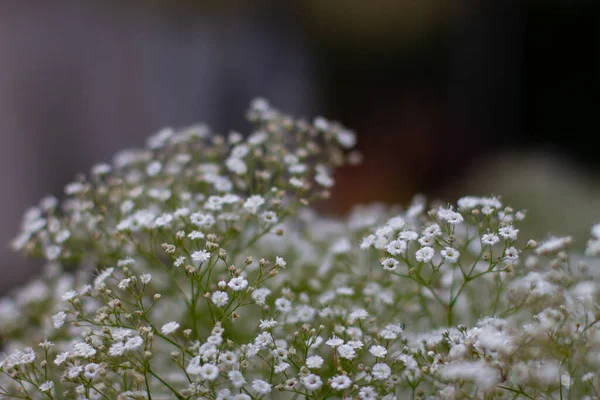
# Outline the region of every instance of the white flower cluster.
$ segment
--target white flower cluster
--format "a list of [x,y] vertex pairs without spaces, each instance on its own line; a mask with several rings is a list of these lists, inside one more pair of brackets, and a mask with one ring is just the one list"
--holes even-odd
[[247,116],[256,128],[247,138],[236,132],[220,137],[201,124],[181,130],[164,129],[148,140],[147,149],[120,153],[111,164],[96,165],[87,177],[66,186],[67,199],[61,202],[50,196],[24,214],[21,234],[13,242],[15,249],[47,261],[43,276],[0,301],[0,340],[5,356],[0,358],[0,397],[30,399],[333,399],[590,398],[597,396],[600,366],[600,262],[600,224],[593,227],[585,255],[570,254],[571,237],[550,237],[540,242],[523,240],[519,224],[526,214],[504,206],[498,198],[464,197],[456,205],[428,204],[418,196],[406,210],[377,205],[356,207],[344,221],[321,217],[309,208],[312,201],[328,196],[334,168],[356,161],[354,134],[342,126],[319,117],[312,124],[286,116],[262,100],[254,100]]

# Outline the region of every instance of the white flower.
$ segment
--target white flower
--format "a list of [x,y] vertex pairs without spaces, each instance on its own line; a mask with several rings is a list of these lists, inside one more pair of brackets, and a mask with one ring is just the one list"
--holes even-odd
[[332,336],[325,344],[331,347],[336,347],[342,345],[344,342],[345,341],[336,336]]
[[261,214],[261,219],[267,224],[275,224],[279,221],[278,220],[276,213],[272,211],[267,211]]
[[214,380],[219,376],[219,368],[215,365],[210,363],[206,363],[201,366],[198,374],[201,380],[213,381]]
[[119,282],[118,287],[120,290],[124,290],[127,289],[131,281],[131,278],[125,278]]
[[215,223],[215,219],[212,215],[208,214],[195,213],[191,215],[190,214],[190,219],[191,223],[201,228],[208,228],[212,227]]
[[211,298],[214,304],[218,307],[222,307],[226,305],[229,301],[229,297],[227,293],[222,291],[216,291],[212,294]]
[[54,328],[58,329],[62,327],[63,326],[67,315],[66,314],[66,313],[61,311],[56,314],[52,316],[52,320]]
[[349,323],[353,323],[357,320],[362,320],[366,319],[369,315],[369,314],[366,310],[362,309],[357,309],[359,310],[356,310],[351,313],[350,314],[348,318]]
[[243,205],[243,208],[252,214],[257,214],[259,207],[263,205],[265,203],[265,199],[262,196],[258,195],[253,195],[247,199]]
[[281,257],[276,257],[276,260],[275,265],[282,268],[285,268],[286,264],[287,264],[285,260]]
[[247,173],[248,172],[248,168],[244,161],[241,158],[233,157],[234,156],[230,157],[226,160],[226,165],[229,170],[238,175],[243,175]]
[[262,395],[270,393],[272,389],[270,384],[263,380],[257,379],[252,382],[252,387],[258,394]]
[[404,363],[405,366],[407,370],[417,370],[418,366],[418,364],[416,360],[411,355],[405,354],[401,354],[396,357],[396,359]]
[[54,382],[50,381],[46,381],[39,386],[40,391],[45,392],[47,392],[51,390],[54,386]]
[[139,348],[144,344],[143,339],[139,336],[135,336],[131,338],[130,338],[124,343],[123,347],[125,351],[129,351],[138,349]]
[[240,291],[245,289],[248,285],[248,281],[244,278],[240,276],[241,277],[235,277],[230,280],[227,285],[230,288],[234,291]]
[[287,313],[291,311],[292,309],[292,305],[290,301],[285,298],[282,297],[275,300],[275,306],[277,310],[283,313]]
[[493,245],[499,242],[500,240],[498,236],[494,234],[484,234],[483,236],[482,234],[481,242],[484,244],[492,246]]
[[571,385],[572,385],[574,380],[569,374],[565,372],[560,376],[561,385],[567,389],[569,389]]
[[179,267],[185,263],[186,257],[184,256],[180,256],[175,259],[174,264],[175,267]]
[[152,279],[152,275],[148,273],[149,274],[144,274],[140,275],[140,280],[143,284],[147,285],[151,280]]
[[589,372],[589,373],[584,374],[581,379],[585,382],[592,382],[594,380],[595,374],[593,372]]
[[511,247],[507,248],[504,254],[505,258],[506,261],[514,263],[515,262],[519,259],[518,250],[514,247]]
[[398,238],[402,240],[409,241],[413,241],[417,239],[418,238],[418,234],[416,232],[412,231],[404,231],[399,233]]
[[205,250],[200,250],[202,251],[196,251],[191,254],[191,257],[194,263],[198,266],[204,263],[210,259],[211,255],[210,253]]
[[223,205],[223,201],[222,197],[218,196],[210,196],[206,202],[205,201],[204,207],[205,209],[213,211],[218,211],[222,210]]
[[205,235],[201,232],[197,230],[194,230],[187,235],[189,239],[195,240],[200,239],[204,239]]
[[169,335],[173,333],[180,327],[179,323],[173,321],[163,325],[161,328],[161,332],[165,335]]
[[52,260],[56,260],[60,254],[62,250],[59,246],[52,245],[45,248],[45,253],[46,259],[52,261]]
[[372,368],[372,373],[373,377],[377,380],[384,380],[388,378],[391,374],[391,368],[385,363],[376,363]]
[[430,262],[432,259],[435,253],[432,247],[426,246],[416,251],[415,256],[417,261],[420,262]]
[[83,370],[83,366],[79,365],[75,365],[77,366],[73,366],[68,369],[66,375],[69,379],[74,379],[78,377],[81,373]]
[[373,345],[369,350],[369,351],[374,357],[379,358],[385,357],[385,356],[387,353],[387,349],[384,347],[380,345]]
[[323,131],[327,131],[330,127],[329,123],[326,118],[320,116],[313,118],[313,125],[314,125],[316,129]]
[[260,348],[263,348],[269,346],[273,343],[273,338],[270,332],[262,332],[256,336],[255,341],[254,339],[254,344]]
[[389,243],[386,249],[389,254],[393,255],[397,255],[404,254],[407,248],[407,243],[403,240],[399,239],[393,241]]
[[198,375],[201,373],[201,369],[200,360],[201,360],[200,356],[196,356],[191,359],[186,368],[186,372],[191,375]]
[[111,276],[115,269],[111,267],[104,270],[95,278],[94,283],[94,288],[97,289],[105,282],[107,278]]
[[348,388],[352,385],[352,381],[348,376],[344,375],[336,375],[329,380],[329,384],[332,389],[335,390],[344,390]]
[[423,230],[423,235],[428,237],[439,236],[442,234],[441,230],[438,224],[432,224]]
[[271,293],[270,289],[266,288],[260,288],[255,290],[254,290],[251,295],[252,299],[259,305],[265,305],[266,299],[267,296]]
[[[269,137],[266,132],[262,131],[256,131],[248,137],[247,142],[252,145],[257,146],[265,142]],[[268,106],[267,108],[262,111],[268,111]]]
[[168,226],[172,221],[173,220],[173,216],[170,214],[166,213],[162,215],[155,220],[155,225],[158,227]]
[[393,271],[397,269],[399,264],[399,261],[395,259],[391,258],[386,258],[381,263],[384,269],[388,271]]
[[59,366],[66,361],[67,357],[69,356],[69,352],[62,352],[64,353],[60,353],[56,356],[54,361],[55,365]]
[[464,219],[460,213],[453,211],[452,207],[451,206],[446,209],[445,209],[440,206],[437,215],[439,219],[444,220],[451,224],[455,224],[463,222]]
[[261,319],[260,322],[259,327],[261,330],[270,329],[277,325],[277,321],[271,318],[272,319],[265,320]]
[[377,393],[373,387],[369,386],[365,386],[360,389],[358,395],[361,400],[376,400],[377,398]]
[[306,367],[310,369],[316,369],[321,368],[324,362],[324,360],[321,356],[315,355],[311,356],[306,359]]
[[500,228],[498,232],[498,234],[504,238],[505,239],[516,240],[519,230],[510,225],[508,225],[508,226]]
[[295,177],[291,177],[289,181],[290,185],[295,188],[300,188],[304,185],[304,181],[303,181],[300,179]]
[[354,348],[354,347],[349,344],[341,344],[337,349],[339,355],[343,358],[348,359],[352,359],[356,357],[356,352]]
[[318,375],[313,374],[309,374],[301,378],[302,382],[302,383],[308,390],[313,391],[320,389],[323,384],[323,383],[321,379]]
[[89,358],[95,355],[97,350],[93,348],[90,344],[82,342],[81,342],[74,344],[72,354],[77,357]]
[[375,243],[376,237],[376,236],[372,234],[363,238],[361,242],[360,247],[362,249],[367,249],[371,247]]
[[324,187],[329,188],[333,186],[335,182],[334,179],[327,174],[325,173],[319,173],[315,175],[315,181],[320,185]]
[[432,246],[435,242],[435,237],[433,236],[421,236],[418,241],[421,246]]
[[460,255],[460,253],[455,249],[450,247],[446,247],[445,249],[440,252],[440,253],[446,262],[451,263],[456,263]]
[[99,364],[95,363],[90,363],[85,366],[84,371],[84,377],[87,379],[93,379],[97,376],[101,369]]
[[132,265],[136,262],[135,261],[134,259],[130,257],[126,257],[126,258],[118,260],[117,265],[119,268],[127,266]]
[[557,252],[567,247],[572,241],[572,237],[568,236],[569,237],[552,237],[545,241],[540,244],[534,251],[538,254],[545,254]]
[[77,291],[73,290],[72,290],[65,292],[62,296],[62,300],[65,301],[69,301],[73,299],[77,296]]
[[231,383],[235,388],[239,388],[243,386],[246,382],[244,377],[242,373],[237,370],[233,370],[228,372],[228,377]]
[[338,130],[335,134],[336,139],[341,146],[346,149],[349,149],[355,146],[356,142],[356,137],[355,133],[346,129],[341,129],[343,130]]
[[591,229],[591,235],[596,239],[600,239],[600,223],[596,223],[598,224],[593,225]]
[[482,360],[480,361],[462,361],[448,364],[441,370],[441,376],[449,380],[459,380],[461,379],[471,381],[483,389],[486,390],[493,388],[500,380],[500,373],[497,368],[490,366]]
[[116,342],[111,345],[108,352],[111,357],[116,357],[120,356],[124,354],[126,350],[123,342]]
[[276,373],[281,373],[288,369],[290,366],[290,364],[286,362],[281,362],[276,365],[275,364],[274,371]]

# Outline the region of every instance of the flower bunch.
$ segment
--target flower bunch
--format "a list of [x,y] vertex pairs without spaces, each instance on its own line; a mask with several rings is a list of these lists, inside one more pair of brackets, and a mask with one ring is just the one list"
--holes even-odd
[[146,149],[120,153],[111,164],[101,164],[65,187],[66,200],[47,197],[24,214],[21,232],[12,245],[26,255],[47,259],[44,275],[0,302],[0,338],[6,355],[0,359],[0,397],[30,399],[221,399],[297,398],[326,399],[579,398],[597,396],[600,364],[600,277],[597,272],[600,253],[600,224],[593,227],[585,255],[570,251],[570,237],[549,237],[540,242],[524,239],[519,224],[527,213],[505,206],[496,197],[464,197],[455,205],[429,203],[417,196],[406,209],[377,205],[356,207],[345,220],[322,217],[309,208],[314,201],[328,197],[335,167],[358,162],[354,134],[340,124],[318,117],[312,123],[287,116],[262,100],[254,100],[246,116],[256,129],[247,137],[235,132],[221,137],[202,124],[180,130],[164,129],[148,140]]

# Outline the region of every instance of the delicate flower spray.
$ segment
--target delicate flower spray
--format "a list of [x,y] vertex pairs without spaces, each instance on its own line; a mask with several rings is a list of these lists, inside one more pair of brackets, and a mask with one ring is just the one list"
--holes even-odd
[[255,100],[246,114],[256,129],[247,137],[235,132],[220,137],[201,124],[177,131],[166,128],[148,140],[146,149],[119,153],[111,164],[95,165],[88,176],[67,185],[64,202],[49,196],[25,213],[21,232],[12,244],[18,252],[48,260],[42,277],[0,301],[0,338],[5,355],[0,357],[0,398],[19,399],[441,399],[561,399],[598,398],[600,361],[600,262],[600,224],[593,227],[585,255],[569,251],[570,237],[549,237],[539,243],[524,239],[519,224],[526,213],[502,205],[498,198],[464,197],[455,205],[429,204],[417,196],[407,209],[357,206],[344,221],[321,217],[309,208],[314,201],[328,196],[336,167],[357,161],[354,134],[339,124],[318,117],[313,124],[284,115],[263,100]]

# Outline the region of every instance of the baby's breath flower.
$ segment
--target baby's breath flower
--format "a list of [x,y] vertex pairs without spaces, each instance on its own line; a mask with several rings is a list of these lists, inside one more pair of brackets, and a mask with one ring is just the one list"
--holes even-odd
[[510,225],[501,228],[498,230],[498,234],[504,238],[504,239],[515,240],[517,239],[517,235],[519,231],[519,230]]
[[387,349],[386,351],[385,347],[378,345],[373,345],[369,350],[369,351],[374,357],[379,358],[385,357],[386,353],[387,355]]
[[51,391],[54,386],[54,382],[52,381],[46,381],[40,385],[39,388],[41,392],[47,392]]
[[393,271],[397,269],[399,265],[400,264],[398,260],[391,258],[386,258],[381,263],[384,269],[389,271]]
[[316,369],[321,368],[324,362],[324,360],[321,356],[315,355],[316,356],[311,356],[306,359],[306,367],[310,369]]
[[208,251],[204,250],[200,250],[202,251],[196,251],[191,254],[191,257],[195,265],[199,266],[206,262],[210,259],[211,255]]
[[240,276],[241,277],[236,277],[231,279],[227,284],[228,287],[234,291],[240,291],[246,289],[248,285],[248,281],[244,278]]
[[426,246],[416,251],[415,256],[416,260],[419,262],[429,262],[432,260],[435,253],[433,248],[428,246]]
[[446,247],[445,249],[440,252],[441,255],[446,262],[451,263],[456,263],[460,255],[458,251],[455,249],[450,247]]
[[344,375],[335,375],[337,376],[332,377],[329,382],[330,387],[334,390],[343,390],[347,389],[352,385],[352,381],[348,376]]
[[214,304],[218,307],[222,307],[228,304],[229,300],[229,296],[226,292],[220,291],[216,291],[212,294],[211,298]]
[[179,323],[173,321],[165,324],[161,327],[161,331],[164,335],[168,335],[172,334],[180,327]]
[[323,382],[319,376],[314,374],[308,374],[302,378],[302,383],[306,388],[307,390],[311,391],[315,391],[319,389],[320,389],[323,384]]
[[54,328],[58,329],[62,327],[63,326],[67,316],[65,312],[62,311],[52,316],[52,320]]
[[384,363],[378,363],[373,366],[372,370],[372,374],[375,380],[384,380],[388,378],[391,374],[391,369],[388,364]]
[[248,212],[252,214],[256,214],[258,211],[259,207],[260,207],[265,203],[265,199],[262,196],[258,195],[253,195],[247,199],[243,205],[243,208],[247,210]]
[[243,375],[240,371],[236,370],[232,370],[228,372],[228,378],[232,384],[234,388],[239,388],[246,384],[246,381]]
[[59,366],[64,363],[69,355],[69,352],[62,352],[57,355],[54,360],[55,365]]
[[72,290],[65,292],[62,296],[62,300],[65,301],[69,301],[74,299],[77,295],[77,291],[73,290]]
[[492,246],[499,242],[500,240],[498,236],[497,235],[488,233],[489,234],[486,234],[482,235],[481,240],[482,243],[488,245]]
[[276,257],[276,263],[275,261],[276,266],[280,267],[281,268],[285,268],[286,264],[287,264],[285,260],[281,257]]
[[87,343],[79,342],[81,343],[76,343],[73,347],[73,349],[72,354],[77,357],[87,358],[91,358],[92,357],[97,353],[96,349],[89,344]]
[[263,380],[257,379],[252,382],[252,387],[256,393],[260,395],[264,395],[270,393],[272,389],[270,384]]
[[259,327],[261,330],[270,329],[277,325],[277,321],[271,318],[272,319],[264,320],[260,319],[260,323]]

